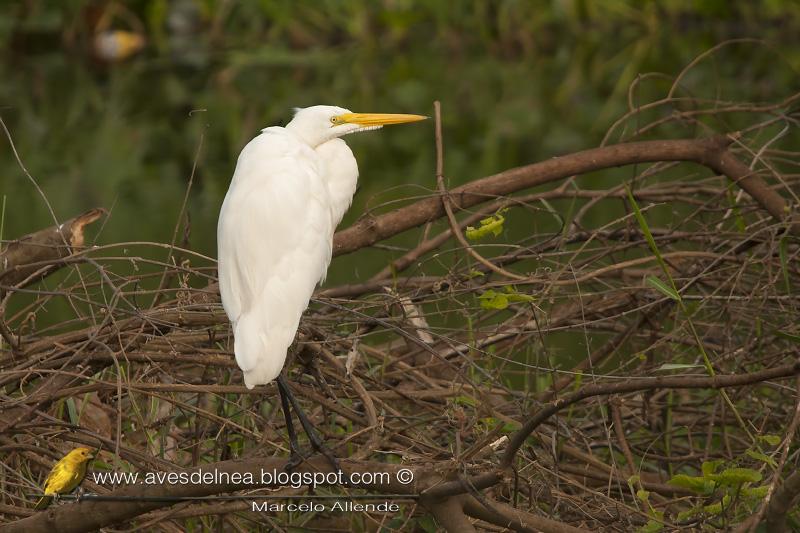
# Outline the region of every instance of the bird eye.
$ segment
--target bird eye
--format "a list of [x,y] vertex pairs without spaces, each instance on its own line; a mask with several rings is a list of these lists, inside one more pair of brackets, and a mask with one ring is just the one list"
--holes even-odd
[[341,121],[341,120],[338,116],[334,116],[330,118],[330,122],[335,125],[340,123]]

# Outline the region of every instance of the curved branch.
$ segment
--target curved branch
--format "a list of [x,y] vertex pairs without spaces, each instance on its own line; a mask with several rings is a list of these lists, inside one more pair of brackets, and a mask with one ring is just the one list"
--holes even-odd
[[545,533],[586,533],[587,530],[579,528],[551,519],[538,516],[515,508],[510,505],[500,502],[486,499],[490,506],[485,505],[472,495],[465,495],[463,506],[465,514],[492,524],[522,532],[539,531]]
[[767,528],[770,531],[781,533],[789,530],[786,520],[786,516],[791,509],[794,503],[800,495],[800,472],[796,471],[787,477],[783,484],[776,490],[766,509],[765,515]]
[[[58,531],[62,533],[76,533],[96,530],[115,524],[128,521],[147,512],[176,504],[176,498],[201,497],[266,487],[264,483],[245,484],[231,482],[231,476],[236,473],[241,475],[250,472],[257,481],[262,470],[282,472],[287,463],[287,459],[273,458],[256,458],[245,460],[232,460],[208,464],[186,471],[191,472],[200,471],[217,474],[219,479],[226,475],[228,482],[218,481],[199,484],[181,484],[149,485],[142,483],[119,488],[99,499],[88,499],[71,504],[55,506],[24,519],[5,524],[0,529],[4,533],[22,533],[30,531]],[[386,494],[415,495],[425,484],[438,482],[438,476],[414,467],[402,467],[414,472],[414,482],[405,485],[397,481],[397,472],[401,466],[375,462],[340,460],[341,471],[348,475],[353,472],[389,472],[390,483],[364,483],[354,487]],[[296,468],[293,472],[330,472],[330,466],[323,457],[315,457]],[[121,501],[112,501],[117,497]]]
[[[784,199],[727,149],[732,140],[724,135],[703,139],[647,141],[620,144],[587,150],[512,169],[465,184],[450,191],[449,196],[455,209],[464,209],[500,196],[577,175],[608,168],[632,164],[665,161],[681,161],[692,162],[705,166],[716,173],[724,174],[752,196],[759,205],[778,221],[783,221],[789,213]],[[446,215],[440,196],[436,195],[376,217],[367,215],[351,226],[337,233],[334,239],[334,255],[347,254]],[[799,231],[796,223],[792,231]]]
[[59,262],[42,269],[42,262],[58,261],[67,257],[84,245],[84,228],[97,220],[106,213],[105,209],[95,208],[55,226],[51,226],[11,241],[0,253],[0,279],[3,285],[10,286],[18,284],[22,287],[40,280],[54,272],[64,264]]
[[[213,473],[217,476],[212,482],[199,484],[180,484],[148,485],[141,482],[135,485],[119,487],[108,494],[66,505],[52,506],[47,510],[1,526],[0,531],[7,533],[34,531],[57,531],[67,533],[91,531],[128,521],[148,512],[174,505],[179,498],[211,496],[245,490],[251,490],[271,486],[257,482],[249,484],[231,482],[232,475],[250,473],[258,480],[261,472],[283,471],[287,463],[285,458],[252,458],[243,460],[231,460],[208,464],[186,471],[190,474],[198,471]],[[453,525],[452,531],[465,531],[462,526],[469,523],[462,510],[459,517],[453,516],[454,504],[460,510],[470,501],[463,496],[463,483],[460,491],[443,497],[430,488],[444,485],[445,469],[438,467],[427,468],[343,459],[339,461],[342,473],[347,476],[354,472],[389,473],[389,480],[376,478],[374,482],[348,486],[349,488],[366,490],[381,494],[420,496],[422,503],[433,512],[444,526]],[[496,523],[520,524],[554,532],[580,531],[557,522],[515,509],[499,502],[492,502],[495,515],[488,521]],[[331,472],[330,465],[324,457],[312,457],[294,470],[294,472]],[[413,481],[405,485],[397,479],[400,468],[413,472]],[[466,511],[469,515],[484,519],[486,512]],[[551,528],[552,524],[558,524],[559,528]],[[501,480],[497,477],[495,483]]]
[[509,444],[501,459],[500,466],[507,469],[511,464],[517,452],[530,434],[543,422],[562,409],[584,399],[595,396],[616,394],[664,388],[679,388],[684,389],[711,388],[715,389],[747,385],[773,379],[782,378],[800,374],[800,359],[793,364],[785,365],[747,374],[721,375],[706,377],[682,376],[673,376],[622,381],[615,383],[594,384],[583,387],[575,392],[548,404],[527,420],[519,430],[510,437]]
[[477,531],[466,515],[463,508],[463,497],[452,497],[441,501],[429,502],[424,504],[442,527],[449,533],[468,533]]

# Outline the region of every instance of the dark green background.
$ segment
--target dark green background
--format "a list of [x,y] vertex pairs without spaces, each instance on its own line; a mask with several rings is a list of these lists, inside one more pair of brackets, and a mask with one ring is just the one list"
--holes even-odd
[[[663,1],[490,1],[458,2],[426,0],[292,1],[251,1],[245,2],[144,0],[125,3],[131,14],[113,19],[112,27],[128,29],[132,18],[140,22],[149,42],[141,54],[116,65],[101,65],[88,56],[92,14],[104,9],[102,2],[29,1],[0,4],[0,80],[0,110],[25,165],[43,189],[60,220],[101,205],[113,211],[96,242],[170,241],[196,154],[203,138],[189,205],[192,249],[214,257],[216,216],[241,147],[263,127],[288,121],[292,107],[324,103],[344,106],[356,111],[430,113],[433,99],[443,101],[447,176],[453,185],[515,166],[598,145],[611,123],[627,109],[629,84],[641,73],[660,72],[667,76],[648,78],[633,95],[635,105],[663,97],[675,77],[693,58],[726,39],[749,37],[765,41],[728,46],[697,67],[682,81],[680,95],[724,100],[777,101],[796,91],[800,52],[800,4],[795,2]],[[423,195],[435,186],[432,122],[392,128],[348,138],[361,167],[361,188],[344,225],[363,212],[396,198]],[[0,194],[6,198],[2,237],[9,238],[47,225],[51,219],[44,203],[14,159],[5,137],[0,140]],[[379,270],[387,259],[335,260],[329,282],[355,281]],[[659,136],[694,136],[701,133],[689,127],[659,130]],[[188,23],[194,30],[181,35],[170,28],[170,16]],[[708,126],[722,131],[736,125],[711,121]],[[617,130],[611,143],[630,135],[630,128]],[[596,183],[619,182],[619,177],[608,173]]]

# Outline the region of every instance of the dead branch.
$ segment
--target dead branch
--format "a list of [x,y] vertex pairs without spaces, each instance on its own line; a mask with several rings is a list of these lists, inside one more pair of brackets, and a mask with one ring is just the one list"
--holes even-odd
[[60,261],[84,247],[84,230],[86,226],[96,221],[106,213],[105,209],[95,208],[53,227],[46,228],[24,236],[9,242],[0,253],[0,285],[24,287],[37,282],[59,269],[64,263]]
[[[792,416],[783,379],[800,373],[796,350],[800,245],[787,227],[799,185],[797,152],[773,143],[775,117],[767,117],[736,136],[628,143],[590,150],[511,170],[449,190],[444,187],[443,138],[437,134],[437,187],[427,197],[385,214],[368,216],[336,235],[338,255],[381,242],[368,254],[380,255],[379,274],[319,290],[304,318],[287,367],[296,395],[347,473],[411,471],[415,482],[320,486],[317,493],[339,498],[365,493],[414,499],[402,516],[408,529],[427,512],[449,530],[584,531],[636,528],[652,518],[677,531],[676,512],[707,507],[713,498],[670,483],[674,474],[700,475],[703,460],[763,472],[754,449],[789,463],[789,436],[778,451],[768,447]],[[0,526],[13,531],[48,528],[81,532],[123,523],[129,528],[179,528],[189,517],[206,516],[220,528],[247,528],[249,501],[179,503],[166,497],[229,495],[295,497],[309,489],[229,482],[101,488],[86,482],[98,499],[58,505],[44,513],[30,514],[31,496],[56,458],[75,445],[95,445],[113,470],[190,472],[214,467],[228,473],[283,467],[287,450],[284,419],[276,409],[274,386],[246,390],[234,361],[229,325],[219,303],[213,259],[163,243],[119,243],[78,250],[35,263],[30,280],[57,264],[76,271],[54,287],[2,281],[9,306],[0,358],[0,446],[4,470]],[[769,482],[774,499],[746,501],[743,491],[723,517],[731,525],[743,524],[756,503],[780,523],[781,502],[795,498],[791,474],[782,485],[776,472]],[[462,228],[500,209],[508,210],[502,234],[466,243]],[[605,186],[586,188],[574,176],[602,168],[655,162]],[[388,515],[364,511],[339,528],[384,527]],[[426,223],[411,248],[380,241]],[[626,209],[628,181],[650,227],[646,231]],[[690,312],[677,312],[674,297],[657,286],[668,272]],[[655,118],[645,129],[714,112],[706,109]],[[698,343],[706,350],[717,376],[703,375],[697,356]],[[324,513],[309,516],[307,526],[327,530],[332,523]],[[702,529],[720,526],[720,516],[702,515],[693,519]],[[301,469],[327,471],[328,463],[313,456]],[[762,112],[766,107],[724,105],[725,112]],[[662,271],[647,241],[651,236],[667,266]],[[511,194],[561,180],[555,189]],[[63,319],[46,322],[64,302],[68,307]],[[725,387],[731,403],[717,401],[714,390]],[[258,515],[276,528],[284,524],[279,516]],[[730,180],[751,196],[730,194]],[[652,492],[644,506],[637,489]]]
[[[124,522],[136,516],[174,504],[178,498],[193,498],[249,490],[254,502],[258,500],[258,494],[252,491],[270,486],[257,482],[246,485],[230,482],[231,475],[252,473],[256,480],[261,480],[261,472],[282,472],[287,464],[283,459],[268,458],[225,461],[201,466],[189,472],[206,472],[223,481],[214,481],[200,484],[182,483],[149,486],[142,483],[119,488],[98,499],[89,499],[69,505],[53,506],[48,510],[0,527],[0,531],[10,533],[54,529],[66,533],[75,533],[94,530]],[[383,463],[343,460],[340,465],[345,476],[357,472],[385,472],[391,474],[389,483],[370,483],[350,484],[350,488],[394,494],[418,495],[441,481],[441,474],[432,470],[415,467],[407,468],[413,472],[414,480],[410,485],[399,482],[397,476],[400,466]],[[315,457],[299,467],[296,472],[330,472],[330,465],[321,457]],[[466,524],[466,518],[461,511],[461,518],[447,516],[444,523],[454,525],[449,531],[465,531],[459,527]],[[443,504],[434,502],[428,504],[438,509],[452,511],[454,505],[459,506],[461,499],[449,499]],[[537,520],[532,514],[522,513],[527,519]],[[559,531],[578,531],[573,528]],[[500,519],[493,517],[490,521],[495,522]],[[557,524],[551,520],[542,523]],[[520,518],[510,518],[511,522]]]
[[548,418],[564,408],[589,397],[668,388],[691,389],[719,389],[740,386],[793,376],[800,374],[800,359],[794,363],[750,373],[730,375],[719,375],[707,377],[691,377],[685,376],[644,378],[639,380],[585,386],[573,393],[551,402],[532,416],[523,424],[522,428],[511,436],[509,445],[500,463],[504,467],[510,466],[519,448],[533,431]]
[[795,503],[800,495],[800,472],[794,471],[788,476],[778,488],[771,499],[765,513],[765,519],[766,525],[769,531],[777,533],[787,532],[790,530],[787,522],[787,515]]
[[425,504],[442,527],[449,533],[463,532],[466,533],[477,531],[473,524],[469,521],[464,511],[463,506],[462,498],[452,497],[436,502],[429,502]]
[[[744,189],[772,216],[781,223],[788,215],[786,201],[736,158],[728,149],[732,139],[720,136],[706,139],[648,141],[627,143],[592,149],[513,169],[477,180],[453,189],[449,195],[455,208],[464,209],[491,199],[573,176],[613,167],[662,161],[683,161],[697,163],[726,176]],[[367,215],[352,226],[337,233],[334,239],[334,255],[347,254],[444,216],[444,206],[439,198],[428,198],[380,216]]]
[[491,524],[521,532],[529,532],[538,531],[546,533],[586,533],[587,529],[578,528],[550,519],[537,516],[531,513],[520,510],[502,502],[492,501],[487,506],[471,495],[464,495],[463,500],[463,509],[468,515]]

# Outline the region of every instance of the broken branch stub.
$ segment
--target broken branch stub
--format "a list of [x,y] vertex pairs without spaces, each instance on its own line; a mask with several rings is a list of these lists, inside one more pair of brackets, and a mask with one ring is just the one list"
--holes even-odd
[[26,286],[41,280],[56,271],[64,264],[61,260],[75,253],[84,246],[84,228],[108,212],[102,208],[94,208],[57,226],[52,226],[13,240],[0,251],[0,285],[7,287],[16,286]]

